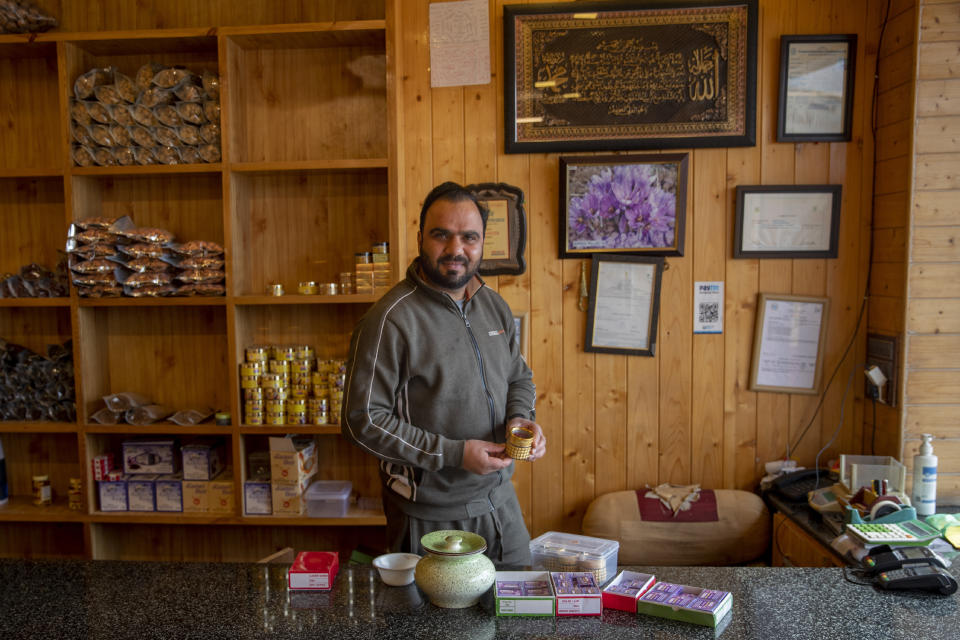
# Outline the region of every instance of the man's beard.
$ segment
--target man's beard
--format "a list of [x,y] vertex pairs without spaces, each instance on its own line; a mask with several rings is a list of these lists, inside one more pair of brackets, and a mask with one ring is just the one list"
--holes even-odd
[[[442,289],[455,290],[462,288],[471,280],[476,273],[479,265],[479,261],[471,265],[466,257],[455,257],[441,260],[436,264],[420,250],[420,267],[425,277],[431,282]],[[459,261],[466,268],[461,275],[451,274],[446,274],[441,271],[441,264]]]

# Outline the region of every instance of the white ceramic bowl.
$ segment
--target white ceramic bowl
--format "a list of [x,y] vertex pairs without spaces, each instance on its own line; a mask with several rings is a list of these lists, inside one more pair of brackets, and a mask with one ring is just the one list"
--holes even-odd
[[385,584],[392,586],[403,586],[411,584],[414,580],[414,569],[421,558],[418,554],[406,553],[389,553],[377,557],[373,560],[373,564],[378,570],[381,578]]

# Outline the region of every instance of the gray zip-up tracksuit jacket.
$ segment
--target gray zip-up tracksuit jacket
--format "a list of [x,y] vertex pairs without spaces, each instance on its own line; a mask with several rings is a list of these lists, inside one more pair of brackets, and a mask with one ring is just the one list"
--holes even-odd
[[415,259],[408,269],[406,279],[384,295],[358,323],[351,340],[342,418],[342,435],[380,460],[381,479],[392,500],[405,513],[429,520],[456,519],[456,508],[476,499],[490,499],[507,491],[514,465],[494,474],[478,475],[461,469],[465,439],[478,439],[497,442],[505,441],[505,420],[515,415],[534,418],[535,390],[531,372],[518,350],[513,314],[504,300],[476,277],[468,287],[462,314],[452,297],[423,283]]

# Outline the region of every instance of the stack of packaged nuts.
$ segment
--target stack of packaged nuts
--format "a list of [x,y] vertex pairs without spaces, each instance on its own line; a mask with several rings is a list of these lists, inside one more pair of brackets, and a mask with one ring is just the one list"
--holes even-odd
[[312,347],[308,345],[251,345],[245,349],[245,361],[240,366],[241,387],[244,404],[244,423],[248,425],[322,425],[339,423],[346,364],[344,360],[318,360]]
[[108,297],[123,296],[138,297],[211,295],[218,296],[225,295],[224,248],[216,242],[200,240],[177,243],[172,233],[161,228],[137,227],[128,215],[121,218],[97,217],[85,219],[70,225],[66,247],[72,281],[80,297]]
[[355,271],[354,292],[360,294],[373,294],[375,289],[382,289],[389,288],[392,284],[391,280],[389,250],[387,242],[377,242],[372,245],[371,251],[359,252],[355,253]]
[[74,84],[74,98],[71,102],[72,157],[77,165],[84,166],[215,163],[220,161],[220,128],[219,79],[216,73],[205,71],[199,75],[185,68],[149,63],[141,67],[132,79],[113,67],[92,69],[78,77]]

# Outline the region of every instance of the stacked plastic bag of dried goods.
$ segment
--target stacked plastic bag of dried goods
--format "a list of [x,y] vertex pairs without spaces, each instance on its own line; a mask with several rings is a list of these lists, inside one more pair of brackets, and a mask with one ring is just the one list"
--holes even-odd
[[0,274],[0,298],[41,298],[64,297],[69,295],[67,281],[65,261],[61,260],[53,272],[43,266],[33,263],[23,266],[17,274]]
[[75,395],[71,340],[62,345],[48,345],[46,357],[22,346],[10,343],[0,338],[0,420],[71,422],[75,420]]
[[156,403],[144,396],[133,392],[117,392],[102,397],[105,407],[97,411],[90,416],[91,422],[108,425],[112,425],[124,423],[135,425],[148,425],[165,420],[181,425],[196,425],[210,418],[214,413],[213,409],[207,408],[195,408],[179,410]]
[[57,26],[57,20],[39,11],[32,3],[25,0],[0,0],[0,33],[36,33],[46,31]]
[[74,83],[74,97],[71,101],[72,158],[78,166],[92,166],[213,163],[220,161],[220,124],[219,79],[216,73],[205,71],[198,75],[185,68],[149,63],[141,67],[132,78],[112,67],[91,70],[79,76]]
[[94,217],[79,221],[70,226],[66,247],[72,280],[80,297],[112,297],[119,296],[142,297],[208,295],[225,295],[224,249],[219,243],[205,240],[194,240],[178,243],[172,233],[164,229],[137,226],[129,215],[119,218]]

